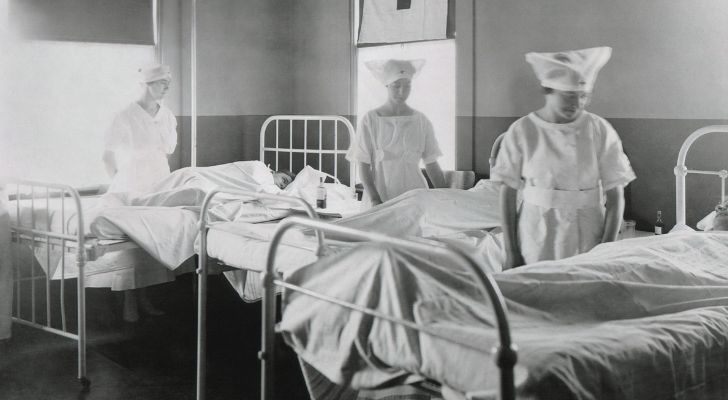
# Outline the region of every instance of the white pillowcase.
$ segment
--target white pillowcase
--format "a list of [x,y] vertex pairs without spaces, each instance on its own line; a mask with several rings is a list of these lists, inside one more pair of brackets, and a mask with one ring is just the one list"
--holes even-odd
[[708,231],[713,229],[713,225],[715,216],[716,216],[716,212],[712,210],[712,212],[698,222],[696,226],[699,230]]

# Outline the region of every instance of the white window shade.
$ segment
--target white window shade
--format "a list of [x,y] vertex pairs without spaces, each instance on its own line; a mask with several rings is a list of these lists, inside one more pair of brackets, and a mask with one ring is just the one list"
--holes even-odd
[[360,21],[358,45],[368,45],[422,41],[446,39],[453,36],[448,32],[452,31],[448,22],[449,1],[443,0],[360,0]]
[[154,21],[153,0],[9,0],[8,19],[11,27],[23,38],[37,40],[88,42],[130,44],[154,45]]

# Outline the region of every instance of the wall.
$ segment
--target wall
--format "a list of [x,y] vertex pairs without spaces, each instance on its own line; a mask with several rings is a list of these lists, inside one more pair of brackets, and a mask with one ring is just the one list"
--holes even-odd
[[354,97],[356,68],[353,63],[354,49],[351,43],[351,29],[350,22],[351,6],[350,1],[308,0],[293,2],[293,17],[291,23],[291,58],[289,74],[292,74],[293,96],[292,112],[298,114],[332,114],[350,116],[356,112],[353,105]]
[[[543,101],[537,81],[523,56],[527,51],[554,51],[608,45],[614,48],[613,57],[599,76],[590,110],[608,119],[619,132],[638,177],[628,188],[628,216],[638,220],[638,229],[648,229],[657,209],[663,210],[668,225],[674,223],[674,179],[672,171],[681,142],[694,130],[704,125],[728,123],[728,7],[728,3],[721,0],[705,0],[700,2],[651,0],[638,2],[627,0],[561,0],[545,2],[537,0],[514,0],[507,2],[493,2],[460,0],[457,6],[459,81],[458,90],[459,156],[461,169],[473,168],[480,174],[488,174],[487,155],[493,140],[517,118],[540,107]],[[719,181],[691,177],[687,179],[693,193],[701,193],[688,199],[688,222],[693,223],[713,207],[718,196]],[[705,145],[696,145],[688,158],[689,168],[725,169],[726,157],[716,150],[728,145],[725,137]]]
[[[205,0],[197,3],[197,86],[197,109],[198,165],[202,166],[258,157],[258,136],[261,123],[271,114],[291,113],[293,101],[292,92],[294,77],[290,72],[292,0]],[[172,91],[167,101],[177,112],[180,129],[180,142],[175,168],[190,164],[190,122],[191,98],[190,69],[190,32],[191,20],[189,3],[177,0],[162,0],[162,58],[180,72],[176,91]]]
[[[351,104],[349,26],[349,3],[345,1],[308,0],[304,2],[289,0],[207,0],[197,4],[197,101],[198,165],[202,166],[258,158],[259,130],[266,117],[276,114],[334,114],[351,116]],[[190,165],[190,10],[187,2],[164,0],[162,32],[163,58],[177,67],[182,78],[177,92],[171,92],[169,101],[177,107],[180,123],[180,145],[174,161],[177,167]]]

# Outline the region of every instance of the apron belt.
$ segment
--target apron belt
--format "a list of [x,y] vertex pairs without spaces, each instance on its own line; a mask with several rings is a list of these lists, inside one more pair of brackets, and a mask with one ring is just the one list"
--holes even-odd
[[532,186],[527,186],[522,190],[523,201],[530,204],[546,208],[565,209],[577,209],[598,207],[601,203],[601,190],[598,188],[582,190],[567,190],[545,189]]

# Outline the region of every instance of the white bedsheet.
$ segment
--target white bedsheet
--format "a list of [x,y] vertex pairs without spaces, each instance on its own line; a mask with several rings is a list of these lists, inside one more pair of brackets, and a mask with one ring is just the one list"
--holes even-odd
[[[71,198],[62,199],[57,197],[48,199],[40,198],[32,200],[28,199],[17,201],[9,201],[6,208],[9,214],[12,224],[20,224],[24,227],[45,230],[51,230],[55,232],[64,232],[70,235],[76,235],[78,232],[76,204]],[[81,197],[81,204],[84,215],[84,230],[87,236],[91,235],[90,225],[94,217],[90,211],[96,209],[96,204],[100,201],[100,196]]]
[[365,231],[373,231],[396,237],[435,237],[464,231],[483,230],[500,226],[499,186],[482,184],[476,189],[471,190],[449,189],[418,189],[410,191],[357,215],[335,222],[335,224]]
[[[508,303],[512,334],[519,351],[519,365],[528,369],[528,379],[518,388],[521,398],[634,399],[697,398],[728,398],[728,386],[723,383],[728,373],[728,259],[728,233],[681,233],[602,244],[588,253],[565,260],[539,263],[494,275]],[[293,293],[285,293],[282,326],[284,337],[304,359],[333,382],[366,388],[396,382],[411,374],[429,377],[462,392],[498,388],[498,373],[490,350],[497,342],[491,309],[460,268],[443,268],[419,256],[391,248],[369,244],[288,273],[288,281],[397,316],[412,319],[470,346],[455,345]]]
[[[346,218],[333,220],[333,224],[373,232],[378,232],[397,237],[422,237],[449,243],[461,247],[479,259],[488,260],[484,265],[501,267],[504,257],[502,239],[499,228],[491,229],[499,225],[498,189],[493,185],[480,185],[480,189],[468,191],[455,189],[419,190],[411,191],[365,212]],[[262,271],[265,267],[269,245],[277,224],[253,224],[235,221],[215,224],[208,232],[207,254],[229,266],[252,271]],[[315,261],[316,240],[310,231],[305,235],[298,229],[284,235],[284,245],[277,252],[276,268],[281,273]],[[245,271],[234,271],[224,273],[243,300],[253,301],[260,298],[261,290],[256,276],[251,276]],[[335,235],[327,234],[327,241],[337,239]]]

